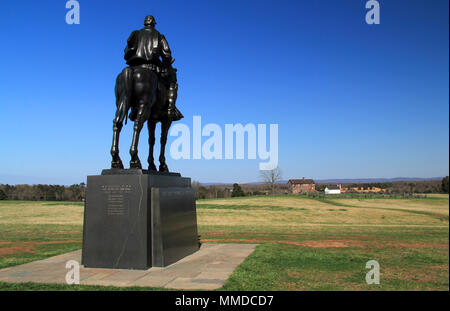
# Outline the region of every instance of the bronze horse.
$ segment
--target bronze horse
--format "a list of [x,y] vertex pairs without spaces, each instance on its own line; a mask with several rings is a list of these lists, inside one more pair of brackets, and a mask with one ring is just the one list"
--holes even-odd
[[125,168],[119,156],[119,138],[123,123],[127,121],[127,116],[130,109],[129,119],[134,122],[134,128],[132,142],[130,150],[131,159],[129,168],[142,169],[142,166],[138,156],[138,146],[140,133],[145,122],[147,121],[149,136],[149,153],[148,162],[150,171],[156,171],[153,154],[155,139],[155,130],[157,122],[161,122],[161,149],[159,159],[160,162],[159,171],[164,172],[169,172],[165,159],[165,147],[167,140],[168,131],[173,121],[179,120],[184,117],[179,110],[175,107],[178,86],[176,82],[176,68],[170,66],[161,70],[160,68],[150,64],[144,64],[136,66],[127,67],[117,76],[115,88],[116,104],[117,109],[115,117],[113,121],[113,139],[111,151],[112,159],[111,167],[121,169]]

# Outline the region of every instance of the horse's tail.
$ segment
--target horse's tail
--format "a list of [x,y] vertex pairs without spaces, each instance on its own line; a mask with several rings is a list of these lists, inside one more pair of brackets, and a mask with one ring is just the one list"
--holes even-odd
[[128,112],[131,107],[132,97],[132,70],[130,67],[126,67],[117,77],[115,87],[116,104],[117,110],[116,116],[122,123],[125,119],[125,125],[127,122],[127,118]]

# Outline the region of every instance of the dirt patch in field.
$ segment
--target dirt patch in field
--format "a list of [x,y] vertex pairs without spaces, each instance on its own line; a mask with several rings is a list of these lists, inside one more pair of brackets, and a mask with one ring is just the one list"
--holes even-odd
[[282,240],[254,239],[245,239],[225,238],[221,239],[216,238],[212,239],[201,239],[202,242],[225,242],[248,243],[275,243],[293,245],[302,247],[317,248],[378,248],[392,247],[401,248],[411,248],[416,249],[427,248],[448,249],[449,245],[445,243],[425,243],[421,242],[413,243],[397,242],[369,241],[349,239],[341,240],[306,240],[302,241]]
[[40,245],[57,244],[75,243],[78,243],[82,241],[78,240],[64,240],[62,241],[51,241],[33,242],[24,242],[27,243],[32,243],[34,245]]
[[336,248],[349,247],[345,242],[341,241],[316,241],[312,240],[308,241],[297,241],[275,240],[271,240],[249,239],[202,239],[201,242],[236,242],[241,243],[239,242],[246,243],[277,243],[293,245],[314,248]]
[[15,246],[7,247],[0,248],[0,256],[2,255],[6,255],[18,253],[20,252],[33,253],[36,251],[35,248],[36,245],[46,245],[57,244],[78,243],[82,241],[74,240],[67,240],[63,241],[43,241],[37,242],[33,241],[25,242],[8,242],[0,241],[0,245],[9,244],[15,243]]
[[34,247],[30,246],[17,246],[13,247],[10,247],[0,248],[0,255],[7,255],[22,252],[33,253],[34,251]]
[[331,248],[329,247],[336,248],[345,248],[350,246],[344,241],[333,241],[327,240],[329,241],[312,241],[294,242],[297,243],[293,245],[297,245],[302,246],[313,248]]

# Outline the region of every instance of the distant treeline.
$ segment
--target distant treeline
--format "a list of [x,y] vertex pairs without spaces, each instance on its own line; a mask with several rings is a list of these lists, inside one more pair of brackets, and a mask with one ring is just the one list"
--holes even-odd
[[85,197],[85,183],[81,183],[69,186],[51,185],[8,185],[0,184],[0,200],[20,200],[43,201],[83,201]]
[[[410,196],[414,194],[445,193],[449,193],[449,178],[448,176],[440,180],[414,181],[407,181],[372,183],[343,183],[341,187],[352,188],[357,187],[366,189],[375,187],[385,189],[387,194],[403,196]],[[197,199],[220,198],[233,197],[233,188],[237,187],[230,184],[231,185],[210,185],[208,186],[202,185],[198,182],[193,182],[193,186],[196,190]],[[239,192],[239,196],[267,195],[276,194],[288,194],[289,190],[287,184],[276,184],[273,192],[270,185],[260,184],[239,184],[243,192]],[[315,186],[316,191],[323,192],[327,186],[336,186],[336,184],[318,183]]]
[[[84,201],[85,195],[85,183],[68,186],[52,185],[8,185],[0,184],[0,200],[17,200],[50,201]],[[287,184],[277,184],[272,192],[270,185],[260,184],[255,184],[213,185],[205,186],[195,181],[191,184],[196,191],[196,199],[219,198],[224,198],[236,196],[249,196],[260,195],[283,194],[288,194],[289,190]],[[386,190],[386,194],[403,195],[437,193],[449,193],[449,178],[448,176],[441,180],[394,182],[356,184],[342,184],[342,187],[352,188],[357,187],[361,188],[376,187]],[[322,193],[327,186],[336,186],[336,184],[326,184],[318,183],[315,190]]]

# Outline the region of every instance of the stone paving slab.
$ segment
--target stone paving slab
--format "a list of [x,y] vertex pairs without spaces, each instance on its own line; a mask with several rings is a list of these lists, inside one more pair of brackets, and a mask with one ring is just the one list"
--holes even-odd
[[[257,244],[233,244],[202,244],[200,250],[165,268],[152,268],[145,270],[105,269],[80,267],[80,284],[123,287],[136,286],[161,287],[175,289],[187,289],[212,290],[220,288],[239,264],[243,262],[254,250]],[[0,281],[18,283],[28,282],[43,283],[65,283],[65,277],[67,273],[66,262],[73,259],[81,264],[81,250],[72,252],[29,263],[0,270]]]

